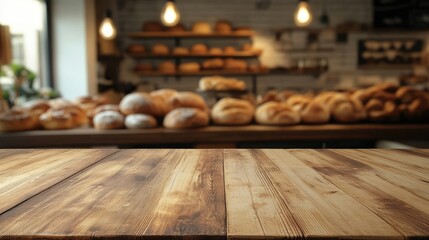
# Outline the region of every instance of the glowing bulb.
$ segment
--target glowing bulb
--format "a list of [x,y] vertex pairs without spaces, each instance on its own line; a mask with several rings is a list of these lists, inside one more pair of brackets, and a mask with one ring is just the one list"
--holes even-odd
[[107,17],[102,21],[99,32],[102,38],[107,40],[111,40],[115,38],[116,36],[117,35],[115,26],[111,18]]
[[294,18],[296,26],[300,27],[304,27],[310,25],[312,21],[313,18],[311,10],[309,5],[307,1],[300,1],[297,8],[295,12]]
[[180,20],[180,14],[176,6],[173,2],[169,1],[168,0],[166,4],[165,4],[161,13],[161,20],[164,25],[170,27],[174,26],[178,24]]

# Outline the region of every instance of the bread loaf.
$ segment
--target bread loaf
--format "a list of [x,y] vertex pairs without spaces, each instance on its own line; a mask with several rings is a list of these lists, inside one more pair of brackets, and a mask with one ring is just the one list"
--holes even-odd
[[220,125],[245,125],[250,123],[253,119],[254,114],[255,110],[253,105],[249,102],[245,100],[236,99],[232,98],[223,98],[215,104],[213,108],[211,113],[211,117],[214,123]]
[[215,58],[213,59],[208,59],[204,61],[203,61],[202,65],[204,69],[212,70],[215,69],[222,69],[224,67],[224,63],[223,59],[219,58]]
[[192,32],[199,34],[209,34],[213,32],[211,25],[207,22],[201,21],[197,21],[199,22],[195,22],[192,27]]
[[125,119],[125,125],[127,129],[141,129],[154,128],[157,126],[157,122],[155,118],[152,116],[145,114],[130,114],[132,115],[128,115]]
[[145,53],[145,46],[142,44],[131,44],[127,47],[127,51],[132,54],[141,54]]
[[331,112],[331,116],[334,121],[342,123],[350,123],[362,121],[366,118],[366,112],[360,101],[343,93],[337,93],[326,103]]
[[312,100],[302,110],[301,113],[302,122],[304,123],[313,124],[321,124],[328,123],[330,119],[330,111],[328,107],[317,101]]
[[158,65],[158,71],[164,73],[175,73],[176,71],[176,66],[174,62],[172,61],[167,60],[162,62]]
[[100,130],[120,129],[124,128],[124,116],[120,113],[116,111],[105,111],[98,113],[94,118],[94,125],[95,129]]
[[209,50],[208,49],[207,45],[200,43],[196,43],[198,44],[194,44],[191,48],[191,53],[194,54],[207,54]]
[[153,67],[151,63],[140,63],[136,65],[135,64],[134,71],[139,72],[149,72],[153,70]]
[[181,63],[179,66],[179,70],[180,72],[189,73],[195,73],[200,71],[200,64],[196,62],[190,62],[186,63]]
[[211,77],[205,77],[200,79],[199,84],[199,89],[203,90],[204,91],[239,91],[245,90],[246,88],[245,82],[237,79],[231,78],[226,78],[219,76],[213,76]]
[[304,110],[311,101],[312,100],[310,97],[302,95],[294,95],[290,97],[289,97],[286,102],[290,107],[296,111],[300,112]]
[[194,108],[178,108],[173,110],[167,114],[164,120],[164,127],[171,129],[182,129],[197,128],[207,126],[209,123],[209,119],[208,114],[204,111]]
[[152,54],[157,55],[167,55],[169,54],[169,50],[168,46],[167,46],[163,44],[156,44],[152,46]]
[[257,108],[255,116],[256,121],[260,124],[269,125],[289,125],[298,124],[301,119],[300,114],[294,110],[285,103],[273,102],[267,102]]
[[228,34],[232,32],[233,28],[232,29],[232,25],[229,21],[223,20],[219,20],[218,22],[217,20],[215,27],[215,31],[218,33],[224,34]]
[[20,110],[16,109],[12,109],[5,112],[0,113],[0,132],[8,132],[35,130],[38,126],[38,116],[34,114],[33,114],[29,111]]
[[143,93],[132,93],[125,96],[120,103],[119,107],[121,112],[125,115],[136,114],[140,113],[145,114],[156,116],[163,116],[167,108],[166,103],[159,99],[151,98],[149,94]]
[[178,92],[169,98],[168,103],[168,104],[171,109],[180,108],[194,108],[199,109],[203,111],[207,111],[207,106],[203,98],[199,95],[195,93],[191,92]]
[[178,55],[188,55],[189,53],[189,49],[185,47],[175,47],[173,50],[173,54]]
[[225,60],[225,62],[224,66],[225,70],[236,71],[241,71],[239,72],[246,71],[248,66],[246,61],[242,60],[232,59],[233,58],[229,58]]
[[221,55],[223,54],[223,50],[222,49],[217,47],[214,47],[209,49],[209,54],[214,55]]

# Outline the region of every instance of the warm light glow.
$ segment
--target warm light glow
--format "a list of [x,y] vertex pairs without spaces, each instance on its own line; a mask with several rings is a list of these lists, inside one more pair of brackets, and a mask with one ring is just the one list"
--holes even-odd
[[313,18],[311,10],[309,5],[307,1],[300,1],[297,8],[295,12],[294,18],[296,26],[300,27],[304,27],[310,25],[312,21]]
[[111,18],[106,17],[102,22],[99,31],[102,38],[107,40],[111,40],[115,38],[116,36],[116,29],[114,24]]
[[164,25],[170,27],[174,26],[178,24],[180,20],[180,14],[176,6],[173,2],[169,1],[165,4],[165,5],[161,13],[161,20]]

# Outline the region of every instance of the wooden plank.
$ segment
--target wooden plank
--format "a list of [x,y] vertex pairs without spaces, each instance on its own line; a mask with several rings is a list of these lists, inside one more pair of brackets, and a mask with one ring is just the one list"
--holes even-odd
[[148,38],[248,38],[252,37],[253,33],[234,33],[236,32],[223,34],[221,33],[217,33],[201,34],[190,32],[134,32],[136,33],[131,33],[130,32],[129,37],[138,39],[141,38],[141,39]]
[[0,214],[33,196],[49,188],[63,180],[84,169],[117,151],[118,150],[60,150],[5,150],[0,152],[0,200]]
[[226,236],[222,153],[215,150],[121,150],[88,169],[34,197],[0,216],[0,236],[7,238],[34,237],[71,237],[75,239],[85,239],[92,237],[131,239],[138,237],[165,238],[206,238],[221,239]]
[[[425,193],[415,193],[412,186],[404,187],[408,182],[405,182],[398,186],[396,181],[391,181],[392,177],[386,178],[391,169],[380,170],[381,166],[373,167],[374,163],[369,163],[369,160],[356,157],[359,152],[344,152],[332,150],[291,150],[290,152],[311,167],[316,170],[327,179],[348,194],[382,218],[407,237],[427,237],[429,234],[429,200],[422,196],[427,196],[429,189],[429,183],[419,190]],[[386,151],[384,155],[391,159],[395,153]],[[408,158],[414,157],[409,154]],[[384,161],[391,161],[388,158]],[[368,154],[373,153],[368,150]],[[394,175],[399,173],[390,173]],[[429,172],[428,168],[425,172]]]
[[133,145],[164,144],[205,143],[221,143],[228,142],[232,143],[243,142],[265,142],[286,141],[303,140],[318,141],[360,139],[368,140],[385,139],[400,139],[425,140],[429,134],[429,124],[397,124],[391,125],[369,124],[328,124],[324,125],[309,125],[287,126],[286,127],[254,125],[233,127],[217,126],[212,126],[200,129],[184,130],[173,130],[160,128],[143,130],[113,130],[99,131],[92,129],[79,129],[55,131],[34,131],[14,133],[0,133],[0,148],[68,147],[96,146],[107,145]]
[[402,235],[375,214],[359,203],[325,179],[314,170],[310,168],[284,150],[225,150],[225,181],[227,206],[228,234],[229,238],[261,237],[280,238],[304,237],[317,239],[321,238],[378,237],[383,237],[387,239],[401,239]]

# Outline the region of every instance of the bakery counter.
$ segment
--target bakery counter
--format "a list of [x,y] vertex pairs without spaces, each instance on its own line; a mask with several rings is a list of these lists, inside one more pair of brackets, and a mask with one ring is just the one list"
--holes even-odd
[[[240,143],[253,143],[260,146],[269,146],[265,143],[280,143],[276,147],[289,147],[280,144],[289,141],[307,142],[311,141],[320,142],[348,140],[343,142],[355,140],[373,141],[382,140],[428,140],[429,132],[429,124],[327,124],[325,125],[302,125],[282,127],[255,125],[236,127],[209,126],[204,128],[188,130],[175,130],[162,128],[142,130],[97,130],[86,128],[67,130],[47,131],[47,130],[0,134],[0,148],[63,147],[83,147],[106,146],[130,146],[151,147],[155,146],[200,147],[240,147]],[[294,145],[291,147],[300,147]]]
[[274,149],[206,149],[202,150],[174,149],[143,150],[139,149],[116,150],[112,149],[59,149],[21,150],[0,150],[0,200],[0,239],[16,240],[21,239],[74,239],[78,240],[97,239],[151,239],[320,239],[429,239],[429,150],[328,150],[296,149],[292,150]]

